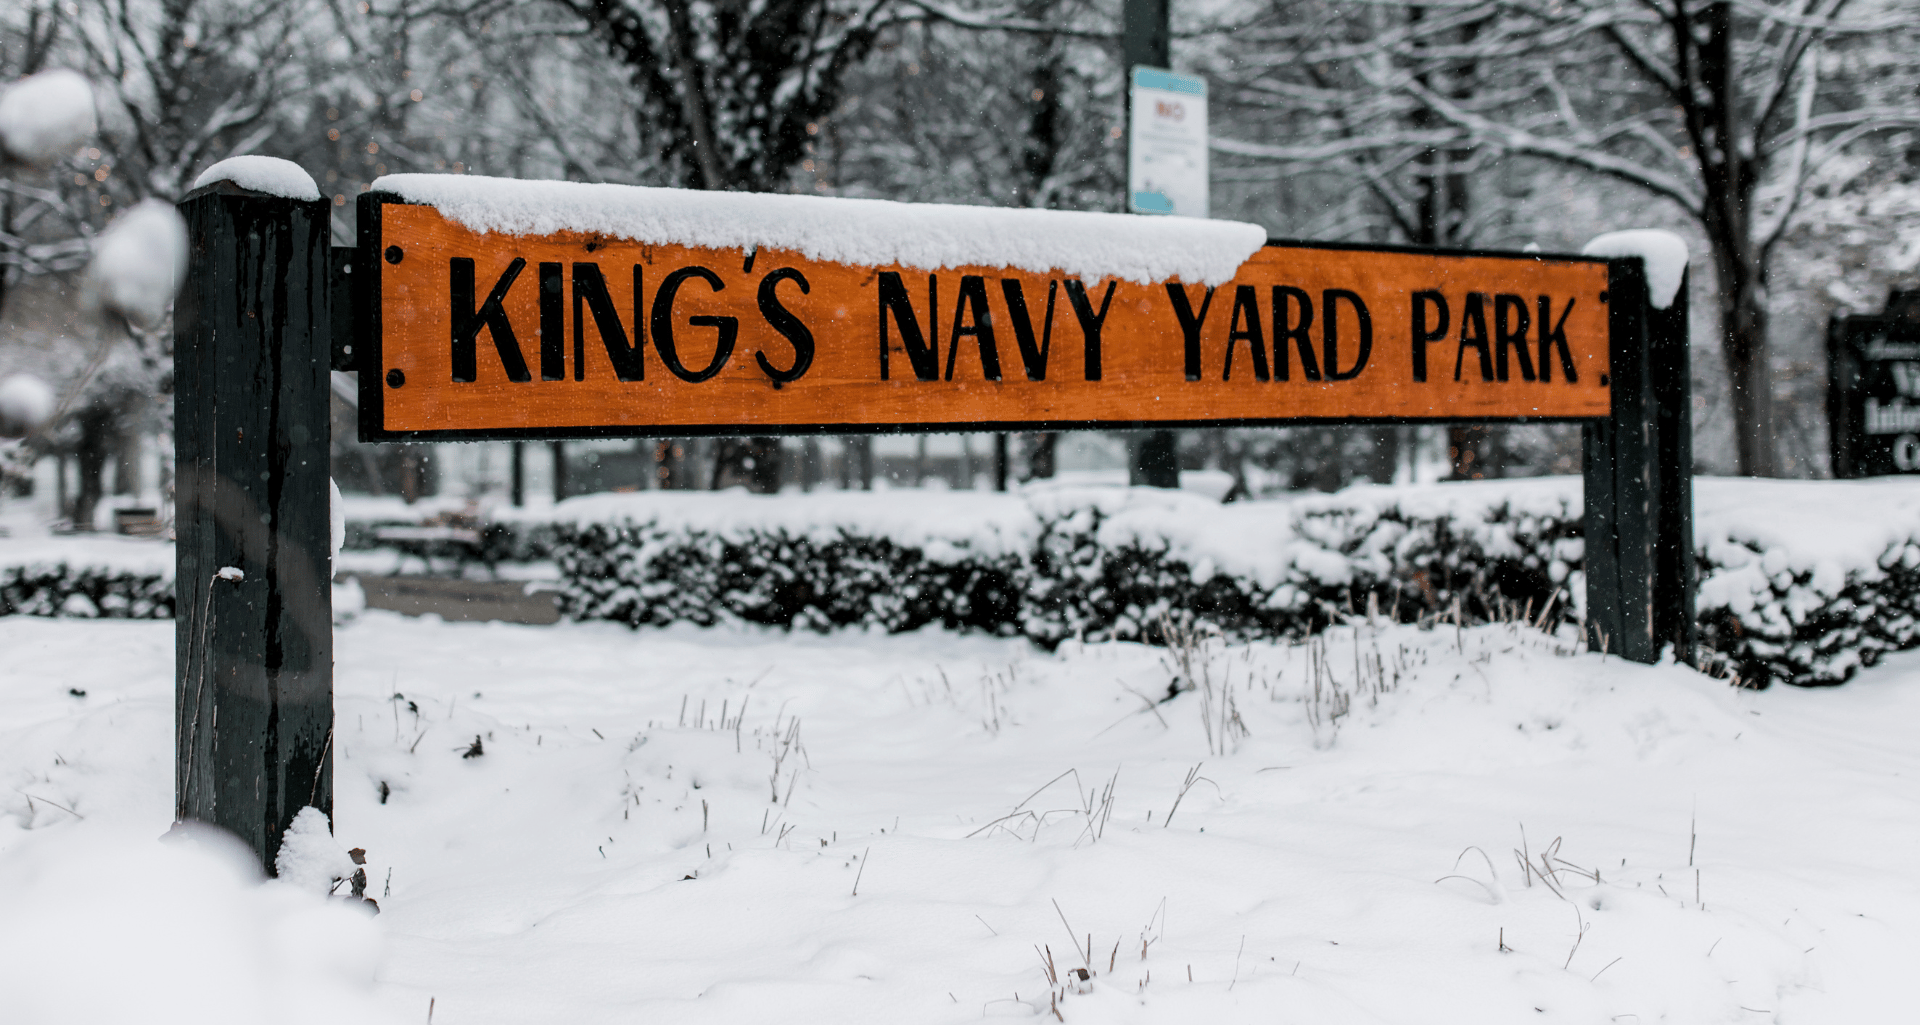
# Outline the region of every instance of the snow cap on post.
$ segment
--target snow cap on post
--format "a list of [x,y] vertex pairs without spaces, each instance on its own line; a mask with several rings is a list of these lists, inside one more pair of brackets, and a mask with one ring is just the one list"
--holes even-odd
[[92,299],[141,327],[154,328],[163,321],[184,277],[187,258],[187,234],[184,221],[171,204],[147,198],[116,219],[99,238],[87,274]]
[[1608,257],[1641,257],[1645,263],[1651,306],[1663,310],[1671,306],[1678,292],[1688,264],[1689,254],[1686,242],[1673,232],[1657,229],[1635,229],[1608,233],[1595,237],[1582,250],[1582,255]]
[[0,89],[0,154],[31,165],[49,165],[71,154],[97,131],[94,91],[85,77],[68,69],[55,69],[30,75]]
[[1268,240],[1262,226],[1241,222],[1176,217],[1150,218],[1124,214],[896,202],[878,200],[494,178],[472,175],[407,173],[380,177],[372,186],[408,202],[436,207],[441,214],[475,232],[535,236],[564,232],[611,236],[648,244],[752,251],[762,247],[795,252],[814,260],[858,266],[897,265],[930,271],[972,266],[1013,268],[1043,274],[1056,271],[1091,280],[1113,277],[1144,284],[1171,279],[1210,285],[1224,284]]
[[297,164],[283,159],[256,155],[246,155],[226,158],[210,166],[196,178],[193,188],[198,189],[222,180],[231,181],[242,188],[267,195],[302,201],[313,201],[321,198],[320,191],[311,176]]

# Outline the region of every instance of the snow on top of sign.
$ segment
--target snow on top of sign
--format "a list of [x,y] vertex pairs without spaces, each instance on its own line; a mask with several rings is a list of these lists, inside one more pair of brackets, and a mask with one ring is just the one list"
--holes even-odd
[[693,190],[553,181],[528,181],[468,175],[398,174],[378,178],[372,185],[410,202],[429,205],[473,231],[535,236],[564,231],[610,235],[645,243],[722,249],[767,247],[797,252],[813,260],[872,266],[899,265],[931,271],[964,266],[1010,267],[1037,273],[1057,271],[1085,279],[1113,277],[1144,283],[1171,278],[1214,285],[1227,281],[1266,240],[1265,229],[1249,223],[1181,218],[1146,218],[1120,214],[903,203],[880,200]]
[[1657,309],[1666,309],[1671,306],[1678,291],[1688,264],[1688,248],[1686,242],[1674,233],[1657,229],[1636,229],[1603,234],[1594,238],[1582,250],[1583,255],[1607,257],[1642,257],[1645,263],[1651,303]]
[[53,69],[22,78],[14,83],[0,88],[0,149],[29,164],[48,165],[70,154],[97,130],[93,89],[85,77],[68,69]]
[[255,155],[228,157],[210,166],[197,177],[193,187],[197,189],[221,180],[229,180],[248,190],[289,199],[310,201],[322,198],[317,186],[306,170],[293,162],[278,158]]

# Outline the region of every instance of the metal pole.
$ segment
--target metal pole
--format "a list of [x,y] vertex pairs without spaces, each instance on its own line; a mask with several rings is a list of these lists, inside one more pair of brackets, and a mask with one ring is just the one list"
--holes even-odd
[[511,453],[510,502],[515,507],[524,506],[525,494],[525,463],[524,442],[515,441],[510,443]]
[[[1169,0],[1123,0],[1123,70],[1130,104],[1132,70],[1137,64],[1166,69],[1171,65],[1170,45]],[[1170,430],[1151,430],[1134,436],[1130,441],[1130,480],[1132,484],[1171,488],[1179,487],[1178,445],[1176,433]],[[1129,132],[1133,118],[1128,110]],[[1127,209],[1123,192],[1122,210]]]

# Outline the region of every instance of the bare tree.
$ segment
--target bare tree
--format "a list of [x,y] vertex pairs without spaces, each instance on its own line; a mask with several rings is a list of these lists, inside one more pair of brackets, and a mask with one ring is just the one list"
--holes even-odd
[[[1912,0],[1896,0],[1855,16],[1846,0],[1496,0],[1462,5],[1401,4],[1411,15],[1345,37],[1303,40],[1297,60],[1309,67],[1343,67],[1363,89],[1361,107],[1377,115],[1370,128],[1316,145],[1387,156],[1417,146],[1468,146],[1547,161],[1622,183],[1671,204],[1705,234],[1716,280],[1722,348],[1730,383],[1740,473],[1771,476],[1776,470],[1772,374],[1768,346],[1768,277],[1776,248],[1802,208],[1809,182],[1826,164],[1873,136],[1920,123],[1912,97],[1920,66],[1912,56],[1920,25]],[[1227,145],[1228,151],[1277,160],[1312,160],[1311,145]],[[1433,75],[1468,63],[1476,69],[1480,85],[1468,95],[1448,91]]]

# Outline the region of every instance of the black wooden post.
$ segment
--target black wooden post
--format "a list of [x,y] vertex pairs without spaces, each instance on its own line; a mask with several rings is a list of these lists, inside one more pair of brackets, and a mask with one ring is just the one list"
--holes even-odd
[[1665,309],[1649,308],[1647,316],[1648,367],[1656,421],[1655,490],[1657,505],[1655,552],[1655,588],[1652,613],[1655,657],[1662,646],[1673,645],[1676,659],[1691,664],[1695,662],[1696,623],[1695,604],[1696,563],[1694,555],[1692,413],[1690,346],[1689,276],[1683,272],[1675,297]]
[[175,312],[176,584],[176,818],[219,825],[249,844],[270,873],[285,830],[301,807],[332,811],[332,638],[328,467],[330,350],[329,209],[325,200],[301,201],[260,194],[223,180],[193,191],[179,205],[189,230],[189,266]]
[[1587,623],[1589,644],[1634,661],[1655,663],[1666,645],[1675,645],[1677,658],[1692,660],[1694,639],[1692,526],[1690,369],[1687,348],[1688,303],[1686,281],[1665,311],[1651,308],[1644,263],[1638,257],[1610,260],[1608,289],[1612,418],[1587,425],[1583,432]]
[[1827,335],[1829,366],[1829,384],[1827,404],[1831,475],[1835,478],[1850,478],[1864,475],[1862,468],[1856,465],[1854,453],[1860,447],[1857,440],[1862,426],[1855,414],[1854,394],[1859,388],[1863,374],[1862,363],[1848,337],[1849,318],[1836,315],[1829,319]]

